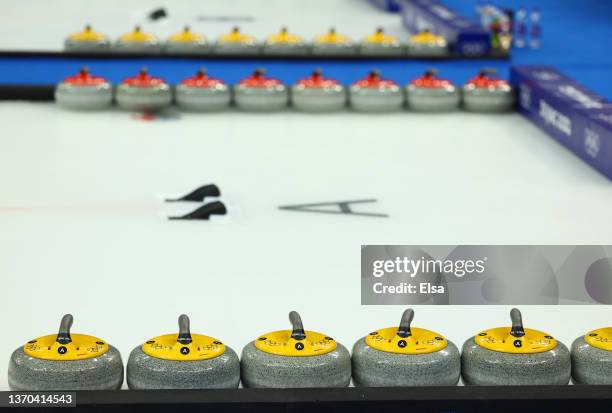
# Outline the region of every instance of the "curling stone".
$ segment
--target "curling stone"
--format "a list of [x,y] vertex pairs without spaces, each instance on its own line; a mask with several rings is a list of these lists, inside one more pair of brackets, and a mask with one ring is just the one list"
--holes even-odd
[[505,112],[511,110],[514,106],[515,97],[514,92],[510,84],[505,80],[494,77],[496,72],[495,69],[483,69],[475,77],[471,79],[464,85],[462,90],[463,106],[466,110],[477,112]]
[[171,35],[167,40],[165,46],[165,53],[186,54],[195,54],[206,53],[210,51],[211,47],[203,35],[192,31],[189,26],[185,26],[182,31]]
[[313,42],[312,49],[312,55],[353,55],[357,54],[358,49],[351,39],[347,35],[339,34],[333,27],[325,34],[316,36]]
[[429,57],[446,55],[448,52],[448,45],[446,39],[442,36],[433,33],[428,29],[426,29],[417,34],[410,36],[408,43],[408,55],[417,56]]
[[68,77],[58,84],[55,90],[55,100],[61,106],[75,110],[97,110],[106,108],[110,106],[112,102],[113,93],[111,84],[107,80],[102,77],[92,75],[88,68],[82,68],[76,75]]
[[239,27],[234,27],[231,32],[223,35],[218,38],[215,48],[215,54],[238,55],[244,54],[249,55],[258,54],[260,47],[255,37],[241,32]]
[[412,81],[406,87],[407,104],[409,108],[417,111],[430,112],[448,111],[458,108],[460,101],[460,95],[459,90],[455,87],[451,81],[437,77],[437,70],[433,69],[429,69],[420,77]]
[[293,107],[300,111],[311,112],[330,112],[340,110],[346,106],[346,94],[342,85],[335,80],[323,77],[321,70],[317,69],[308,77],[297,82],[291,89],[291,97]]
[[297,312],[293,311],[288,315],[292,326],[292,330],[277,331],[265,334],[248,344],[243,350],[241,360],[242,382],[245,387],[258,388],[280,388],[345,387],[349,385],[351,376],[351,366],[350,355],[347,349],[332,338],[320,333],[304,330],[301,319]]
[[263,53],[270,55],[306,55],[309,51],[309,46],[301,36],[289,33],[287,27],[282,27],[279,33],[269,36],[266,40],[263,46]]
[[90,25],[86,25],[83,31],[71,34],[65,41],[64,46],[66,51],[77,52],[86,52],[107,51],[110,49],[111,45],[109,38],[104,34],[94,31]]
[[240,380],[240,364],[238,356],[230,347],[225,345],[217,339],[208,336],[190,333],[190,319],[184,314],[179,317],[179,332],[156,337],[135,348],[130,355],[127,366],[127,382],[130,389],[204,389],[237,388]]
[[612,327],[589,331],[586,335],[578,337],[573,343],[571,348],[572,370],[572,379],[575,384],[584,384],[607,385],[612,384]]
[[352,369],[354,382],[358,386],[382,387],[421,386],[453,386],[458,383],[461,369],[460,352],[454,344],[438,333],[428,330],[417,328],[411,326],[414,315],[413,309],[407,309],[402,316],[399,327],[392,327],[380,329],[357,341],[353,347],[352,356]]
[[209,77],[204,69],[200,69],[195,76],[186,79],[176,86],[175,92],[176,102],[179,107],[186,110],[204,112],[221,110],[229,107],[231,100],[231,94],[228,85],[219,79]]
[[546,333],[524,328],[520,311],[516,308],[511,310],[512,327],[501,327],[483,331],[465,342],[462,349],[462,376],[464,384],[473,385],[565,385],[569,383],[571,365],[570,354],[565,345]]
[[399,39],[395,36],[391,35],[385,33],[383,28],[379,27],[374,33],[367,36],[362,41],[360,49],[360,54],[368,56],[398,56],[404,54],[404,49],[400,43]]
[[14,351],[9,362],[8,375],[8,381],[10,389],[15,391],[106,390],[114,390],[122,388],[124,373],[122,360],[118,350],[101,339],[92,336],[80,334],[74,334],[70,331],[73,321],[72,315],[68,314],[62,318],[58,333],[37,338],[30,341]]
[[143,68],[136,76],[125,79],[117,88],[116,95],[116,100],[119,107],[126,110],[149,111],[153,111],[160,110],[168,106],[172,101],[172,91],[169,85],[163,80],[159,78],[150,76],[146,68]]
[[265,70],[261,69],[257,69],[252,75],[240,81],[234,88],[234,98],[236,106],[242,110],[251,111],[274,111],[284,109],[288,103],[288,93],[287,89],[280,80],[265,76]]
[[133,53],[159,53],[162,49],[162,45],[155,35],[143,32],[140,26],[135,26],[133,31],[122,35],[115,44],[115,49],[120,52]]
[[349,95],[350,105],[354,110],[362,112],[390,112],[400,110],[404,102],[404,97],[403,92],[397,83],[391,80],[382,79],[379,71],[373,70],[363,79],[359,80],[349,87]]

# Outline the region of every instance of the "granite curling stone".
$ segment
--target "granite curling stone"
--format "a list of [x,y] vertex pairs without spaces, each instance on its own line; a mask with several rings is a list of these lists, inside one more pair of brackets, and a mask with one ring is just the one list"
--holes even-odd
[[211,47],[204,36],[201,34],[193,32],[189,26],[185,26],[182,31],[172,34],[167,40],[165,46],[165,53],[186,54],[195,54],[206,53],[210,51]]
[[565,345],[548,334],[535,330],[523,328],[521,313],[518,309],[512,309],[510,314],[512,321],[512,327],[501,327],[483,331],[465,342],[462,349],[462,376],[464,384],[471,385],[567,385],[570,379],[571,364],[569,351]]
[[56,101],[59,105],[72,110],[98,110],[106,108],[111,105],[113,97],[113,92],[111,84],[105,79],[99,76],[95,76],[91,74],[88,68],[82,68],[76,75],[68,77],[57,85],[54,96]]
[[340,56],[353,55],[357,54],[358,49],[351,39],[347,36],[339,33],[333,27],[325,34],[316,36],[312,45],[312,55],[333,55]]
[[146,68],[142,68],[136,76],[125,79],[117,88],[116,93],[116,100],[119,107],[126,110],[147,111],[155,111],[160,110],[170,105],[172,101],[172,90],[168,84],[162,79],[151,76]]
[[265,70],[261,69],[257,69],[252,75],[240,81],[234,88],[234,102],[238,108],[247,111],[256,111],[260,112],[281,110],[287,107],[289,99],[287,87],[279,80],[265,76]]
[[451,81],[437,77],[437,70],[433,69],[428,69],[422,76],[412,81],[406,87],[407,107],[413,110],[424,112],[437,112],[453,110],[458,108],[460,101],[460,95],[459,90],[455,87]]
[[219,37],[216,43],[214,51],[216,54],[229,55],[252,55],[259,52],[260,46],[254,36],[247,34],[241,32],[240,28],[236,26],[230,32]]
[[111,46],[111,42],[107,36],[92,29],[91,25],[86,25],[83,31],[72,34],[65,40],[64,47],[66,51],[75,52],[104,52],[109,50]]
[[392,327],[380,329],[357,341],[353,347],[352,356],[352,369],[355,386],[380,387],[425,386],[453,386],[458,383],[461,369],[461,363],[459,350],[453,343],[438,333],[423,329],[410,327],[415,313],[412,309],[407,309],[402,316],[399,327]]
[[396,82],[382,78],[379,71],[373,70],[363,79],[359,80],[350,86],[349,91],[349,98],[351,107],[356,111],[365,112],[373,112],[382,113],[396,111],[400,110],[404,103],[404,94],[402,90]]
[[140,26],[135,26],[133,31],[122,35],[117,41],[115,45],[115,50],[120,52],[131,53],[159,53],[162,49],[162,44],[154,34],[143,32]]
[[608,385],[612,384],[612,327],[589,331],[586,335],[576,338],[571,347],[572,373],[572,381],[576,384]]
[[298,110],[306,112],[333,112],[343,109],[346,105],[346,94],[344,88],[338,81],[324,77],[321,70],[317,69],[308,77],[297,82],[291,89],[291,99],[293,107]]
[[121,388],[123,382],[124,374],[122,359],[118,350],[101,339],[96,337],[80,334],[74,334],[70,331],[73,321],[72,315],[68,314],[62,318],[58,333],[37,338],[30,341],[14,351],[10,359],[8,371],[8,383],[11,390],[16,391],[58,391],[97,390],[116,390]]
[[511,85],[507,81],[493,77],[496,73],[495,69],[483,69],[475,77],[471,79],[463,86],[462,91],[463,106],[466,110],[476,112],[506,112],[513,109],[515,101],[514,91]]
[[404,49],[400,43],[399,39],[395,36],[391,35],[385,33],[383,28],[379,27],[374,33],[369,35],[364,38],[361,44],[360,51],[361,54],[367,56],[399,56],[404,54]]
[[349,385],[351,377],[351,366],[350,355],[347,349],[332,338],[323,334],[304,330],[301,319],[297,312],[293,311],[289,314],[292,330],[277,331],[265,334],[248,344],[243,350],[241,360],[242,382],[245,387],[256,388],[306,388],[345,387]]
[[237,388],[240,380],[240,364],[238,356],[231,348],[215,338],[191,333],[189,318],[182,314],[179,318],[179,333],[158,336],[147,341],[142,345],[137,347],[131,352],[127,366],[127,382],[130,389],[206,389]]
[[423,57],[433,57],[446,55],[448,52],[448,44],[445,37],[432,33],[429,29],[425,29],[419,33],[410,36],[407,48],[409,55]]
[[231,92],[229,86],[220,79],[209,77],[207,73],[204,69],[200,69],[195,76],[183,80],[175,89],[175,96],[177,105],[182,109],[189,111],[205,112],[222,110],[230,106],[231,100]]
[[309,51],[309,46],[302,37],[295,34],[290,33],[286,27],[283,27],[279,32],[268,37],[263,46],[263,54],[272,55],[306,55]]

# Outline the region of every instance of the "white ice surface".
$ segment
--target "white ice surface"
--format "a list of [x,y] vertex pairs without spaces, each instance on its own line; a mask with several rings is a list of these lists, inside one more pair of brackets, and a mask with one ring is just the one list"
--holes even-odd
[[[239,25],[243,31],[262,39],[286,26],[293,32],[310,39],[319,34],[325,33],[331,27],[336,27],[338,31],[358,39],[374,31],[380,25],[389,33],[406,37],[407,33],[403,27],[399,15],[382,12],[364,0],[177,0],[157,4],[148,0],[111,0],[84,3],[77,0],[3,0],[0,9],[0,50],[35,50],[58,51],[62,49],[64,40],[70,33],[81,31],[87,22],[96,29],[114,39],[131,30],[135,25],[140,24],[144,30],[163,38],[182,29],[186,25],[190,25],[193,31],[202,33],[211,39],[228,32],[234,25]],[[146,18],[149,13],[163,5],[168,14],[167,18],[152,22]]]
[[[429,116],[410,113],[375,116],[348,113],[312,116],[293,113],[254,115],[231,112],[209,115],[183,114],[180,120],[139,121],[122,112],[73,113],[50,104],[0,103],[0,169],[0,361],[6,362],[14,349],[35,336],[53,333],[62,314],[71,311],[75,317],[74,331],[98,335],[119,348],[126,359],[132,348],[152,336],[175,331],[177,316],[184,311],[192,317],[192,330],[218,337],[238,351],[260,333],[288,327],[287,311],[300,310],[307,328],[328,333],[347,346],[371,330],[398,322],[402,306],[360,306],[360,244],[610,244],[612,240],[612,184],[518,115],[481,115],[458,113]],[[460,306],[418,306],[414,324],[441,332],[459,345],[478,330],[508,323],[508,307]],[[237,211],[229,222],[168,222],[159,217],[164,208],[157,195],[161,193],[179,193],[215,181]],[[611,309],[603,306],[523,306],[525,324],[549,332],[568,344],[589,329],[610,325]],[[280,211],[278,205],[309,203],[377,197],[379,203],[357,207],[365,211],[389,213],[388,219]],[[0,389],[7,389],[5,366],[0,371]]]

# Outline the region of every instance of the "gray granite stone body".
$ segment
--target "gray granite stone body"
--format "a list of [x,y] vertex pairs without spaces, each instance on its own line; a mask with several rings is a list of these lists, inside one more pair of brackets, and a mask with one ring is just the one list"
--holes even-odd
[[349,90],[349,97],[350,105],[354,110],[362,112],[376,112],[381,113],[397,111],[401,109],[404,103],[404,94],[401,88],[389,88],[381,89],[355,86],[351,86]]
[[61,106],[74,110],[98,110],[106,108],[112,104],[113,92],[111,85],[107,83],[89,86],[79,86],[66,83],[61,83],[56,87],[55,94],[55,101]]
[[59,391],[64,390],[68,391],[87,390],[116,390],[121,388],[124,376],[123,364],[119,351],[114,347],[109,345],[109,350],[101,356],[83,360],[56,361],[39,359],[29,356],[23,351],[23,347],[16,349],[11,356],[8,369],[8,381],[10,389],[14,391]]
[[310,54],[311,49],[310,45],[305,42],[299,42],[297,43],[286,44],[284,43],[266,43],[263,45],[262,52],[265,55],[293,55],[304,56]]
[[283,110],[288,106],[289,96],[287,89],[284,85],[263,88],[251,87],[246,87],[238,84],[234,89],[234,101],[237,107],[242,110],[249,111],[266,112]]
[[514,107],[515,99],[514,90],[492,90],[481,88],[472,88],[464,86],[462,90],[462,103],[465,110],[476,112],[506,112],[512,110]]
[[350,384],[351,374],[351,361],[349,351],[338,342],[336,349],[331,352],[321,355],[300,357],[282,356],[266,353],[256,348],[254,342],[250,342],[243,350],[241,360],[241,370],[243,386],[253,388],[311,388],[346,387]]
[[358,54],[359,48],[355,44],[351,43],[340,44],[318,43],[313,43],[312,48],[312,55],[318,55],[323,56],[330,55],[345,56],[354,55]]
[[291,90],[291,99],[293,107],[299,111],[310,112],[329,112],[341,110],[346,107],[347,99],[345,89],[341,86],[333,88],[306,88],[297,86],[293,86]]
[[231,102],[231,92],[228,86],[224,85],[213,88],[207,88],[191,87],[184,85],[177,85],[175,91],[176,104],[182,109],[190,111],[195,111],[202,112],[222,110],[228,108]]
[[417,111],[428,112],[433,112],[450,111],[459,108],[460,98],[459,90],[455,88],[451,89],[441,88],[420,88],[410,84],[406,89],[407,105],[409,109]]
[[459,349],[449,340],[447,347],[437,352],[426,354],[411,355],[390,353],[374,349],[366,344],[365,337],[355,343],[352,354],[352,369],[353,379],[356,386],[379,387],[426,386],[453,386],[457,384],[460,376],[461,365]]
[[163,49],[163,44],[157,40],[138,42],[118,40],[115,45],[113,49],[114,51],[124,53],[161,53]]
[[225,55],[239,55],[243,54],[250,55],[254,55],[260,53],[261,49],[261,45],[255,42],[251,43],[241,43],[221,42],[217,42],[213,50],[214,54]]
[[65,40],[64,47],[65,50],[71,52],[106,52],[110,51],[111,45],[110,41],[106,39],[98,41],[82,41],[74,40],[69,38]]
[[142,351],[142,346],[138,346],[131,352],[127,366],[127,382],[130,389],[206,389],[237,388],[240,381],[240,363],[237,353],[226,345],[226,350],[222,355],[208,360],[186,361],[165,360],[149,356]]
[[406,47],[406,52],[409,56],[428,57],[435,57],[444,56],[449,54],[448,46],[433,44],[408,43]]
[[185,42],[175,41],[167,41],[164,47],[164,52],[170,54],[179,54],[192,55],[203,54],[208,53],[212,51],[212,46],[206,41],[202,40],[202,41]]
[[608,351],[591,346],[585,340],[583,335],[574,341],[571,347],[572,369],[572,381],[576,384],[585,384],[608,385],[612,384],[612,351]]
[[364,56],[401,56],[405,54],[406,50],[401,44],[386,44],[366,43],[362,43],[359,49],[359,53]]
[[171,88],[167,85],[152,87],[145,87],[133,86],[122,84],[117,87],[116,96],[116,100],[119,107],[126,110],[151,111],[160,110],[170,105],[173,97]]
[[498,352],[486,349],[476,344],[473,336],[463,344],[461,359],[462,377],[464,384],[469,385],[565,385],[569,383],[571,366],[570,355],[569,351],[565,345],[558,340],[555,348],[546,352],[530,354],[517,354]]

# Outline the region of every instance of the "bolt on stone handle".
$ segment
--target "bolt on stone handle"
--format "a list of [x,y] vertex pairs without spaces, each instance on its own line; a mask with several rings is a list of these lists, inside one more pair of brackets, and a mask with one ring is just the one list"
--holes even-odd
[[291,337],[296,340],[302,340],[306,338],[306,335],[304,330],[302,321],[300,315],[295,311],[291,311],[289,314],[289,319],[292,326],[292,330]]
[[57,335],[56,341],[61,344],[67,344],[73,341],[70,334],[70,330],[72,326],[73,322],[73,316],[70,314],[65,314],[62,318],[60,324],[59,331]]
[[190,331],[190,321],[188,316],[184,314],[180,315],[178,320],[179,328],[179,333],[177,341],[182,344],[186,345],[191,343],[192,339]]
[[397,333],[397,335],[403,338],[410,337],[412,335],[411,328],[411,324],[413,320],[414,316],[414,310],[410,308],[405,310],[400,321],[399,327]]
[[513,308],[510,313],[510,315],[512,322],[512,327],[510,333],[513,337],[521,337],[525,335],[525,333],[523,325],[521,312],[517,308]]

